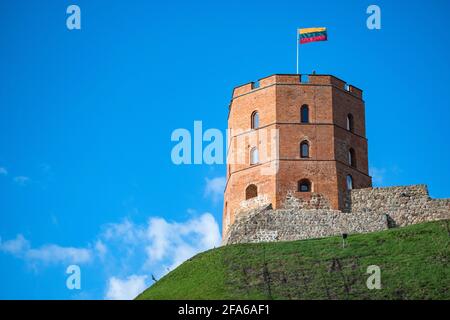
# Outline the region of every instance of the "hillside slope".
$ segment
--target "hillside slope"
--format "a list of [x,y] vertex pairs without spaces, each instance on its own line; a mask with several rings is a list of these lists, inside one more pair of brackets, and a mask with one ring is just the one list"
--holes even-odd
[[[450,244],[449,220],[416,225],[369,234],[350,235],[346,247],[342,249],[342,241],[340,237],[288,242],[232,245],[218,248],[199,254],[181,265],[138,296],[137,299],[450,299]],[[382,288],[378,290],[367,290],[366,282],[370,274],[366,274],[368,265],[378,265],[381,269],[381,278]]]

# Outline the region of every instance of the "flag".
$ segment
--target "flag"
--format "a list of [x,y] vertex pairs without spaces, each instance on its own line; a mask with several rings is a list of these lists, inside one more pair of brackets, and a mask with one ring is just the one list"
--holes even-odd
[[323,27],[319,27],[321,28],[308,28],[298,29],[300,44],[303,44],[311,42],[322,41],[326,41],[327,39],[327,29]]

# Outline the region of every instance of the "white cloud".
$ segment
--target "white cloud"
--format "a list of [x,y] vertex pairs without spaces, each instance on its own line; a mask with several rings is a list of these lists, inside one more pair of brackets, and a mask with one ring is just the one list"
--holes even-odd
[[95,249],[98,255],[102,260],[104,259],[106,254],[107,254],[108,250],[105,244],[101,240],[97,240],[95,244]]
[[174,268],[197,253],[207,250],[214,247],[220,246],[221,238],[218,224],[210,213],[205,213],[199,217],[191,219],[183,223],[169,223],[163,219],[159,218],[154,218],[150,219],[147,230],[150,243],[147,245],[146,250],[148,257],[146,264],[148,266],[163,260],[166,262],[170,269]]
[[100,236],[106,240],[119,240],[122,242],[131,244],[135,243],[141,239],[144,235],[144,231],[140,227],[135,225],[126,218],[123,222],[119,223],[112,223],[106,224],[103,232]]
[[200,241],[201,247],[208,249],[215,246],[219,246],[221,241],[221,237],[218,224],[213,216],[209,213],[206,213],[196,219],[192,219],[183,225],[184,229],[183,234],[189,234],[194,233],[200,235]]
[[4,176],[8,175],[8,172],[6,168],[2,167],[0,167],[0,175],[4,175]]
[[95,246],[98,257],[104,257],[100,259],[110,275],[115,275],[109,278],[108,291],[105,298],[110,299],[121,297],[129,297],[134,298],[139,292],[129,289],[134,293],[127,295],[123,295],[119,292],[127,292],[128,284],[138,286],[136,278],[123,278],[130,274],[153,274],[158,278],[193,256],[198,253],[220,245],[221,237],[218,224],[210,213],[205,213],[199,216],[195,216],[183,222],[172,222],[160,217],[150,217],[146,223],[138,224],[126,219],[119,223],[106,224],[99,236]]
[[0,243],[0,251],[17,257],[23,260],[33,267],[60,264],[78,264],[95,263],[95,268],[103,270],[106,279],[107,293],[105,297],[109,299],[124,299],[133,298],[146,288],[145,277],[153,274],[158,278],[193,256],[198,253],[221,245],[221,237],[218,224],[210,213],[205,213],[201,215],[196,215],[183,222],[169,221],[159,217],[151,217],[144,223],[135,223],[126,218],[120,223],[111,223],[104,225],[97,237],[86,247],[65,247],[55,244],[49,244],[35,248],[30,243],[25,237],[19,234],[13,239]]
[[0,242],[0,251],[1,251],[15,255],[19,255],[28,250],[30,246],[29,242],[25,239],[23,235],[19,234],[18,234],[15,239],[8,240],[4,242]]
[[84,248],[66,247],[58,246],[60,245],[51,244],[50,245],[46,245],[37,249],[31,249],[27,251],[25,256],[27,260],[48,264],[67,263],[81,264],[86,263],[92,260],[92,250]]
[[111,277],[108,282],[108,286],[106,295],[106,299],[117,300],[129,300],[133,299],[147,288],[146,280],[147,276],[143,275],[132,275],[124,279],[120,279],[115,277]]
[[0,251],[11,254],[24,260],[32,264],[39,263],[47,264],[70,263],[80,264],[88,262],[92,260],[92,254],[91,249],[70,247],[63,247],[58,245],[52,244],[45,245],[39,248],[32,248],[29,241],[22,236],[24,235],[18,234],[15,239],[10,240],[0,243]]
[[223,196],[224,191],[226,183],[226,178],[224,177],[217,177],[212,179],[206,178],[206,184],[204,192],[205,197],[211,197],[214,202],[215,202],[222,198]]
[[[107,224],[99,237],[102,243],[112,247],[108,252],[114,255],[107,258],[115,260],[110,264],[128,266],[132,261],[134,262],[144,255],[144,260],[142,263],[142,270],[150,270],[156,274],[166,273],[168,267],[172,269],[187,259],[200,252],[215,247],[220,246],[221,241],[221,237],[218,224],[214,218],[210,213],[205,213],[200,216],[196,216],[184,222],[169,222],[163,218],[157,217],[153,217],[149,218],[146,224],[135,224],[127,219],[120,223],[116,223]],[[116,253],[121,252],[119,257]]]
[[151,261],[158,261],[162,259],[166,253],[170,245],[170,237],[178,237],[179,235],[175,231],[172,225],[171,225],[161,218],[150,218],[147,233],[149,240],[150,244],[146,248],[147,253]]
[[25,176],[18,176],[13,178],[13,181],[20,186],[24,186],[28,184],[30,182],[30,178]]

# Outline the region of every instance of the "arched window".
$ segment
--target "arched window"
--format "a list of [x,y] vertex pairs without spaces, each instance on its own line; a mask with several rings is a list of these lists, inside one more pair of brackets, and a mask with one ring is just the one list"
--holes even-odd
[[311,192],[311,183],[310,181],[306,179],[301,179],[303,180],[298,181],[298,192]]
[[356,159],[355,150],[352,148],[350,148],[348,152],[348,162],[350,166],[355,167],[356,167]]
[[250,150],[250,163],[251,165],[258,164],[259,160],[258,149],[255,147]]
[[251,120],[251,128],[254,129],[258,129],[259,127],[259,113],[256,111],[252,113]]
[[353,188],[353,180],[351,175],[347,175],[346,179],[347,187],[348,190],[352,190]]
[[246,200],[248,200],[257,197],[257,186],[253,184],[252,184],[247,187],[245,192],[246,194]]
[[352,114],[348,114],[347,117],[347,130],[351,132],[355,131],[354,130],[354,121],[353,116]]
[[309,108],[306,104],[301,107],[300,112],[301,123],[309,123]]
[[308,141],[302,141],[300,145],[300,157],[303,158],[308,158],[309,156],[309,145]]

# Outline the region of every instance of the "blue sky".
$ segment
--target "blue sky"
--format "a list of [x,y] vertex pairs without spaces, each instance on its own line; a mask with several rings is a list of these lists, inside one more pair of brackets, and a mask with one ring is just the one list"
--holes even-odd
[[[335,75],[364,90],[370,168],[376,185],[384,186],[426,183],[433,197],[450,197],[450,175],[446,160],[449,156],[450,110],[449,18],[449,1],[276,1],[179,1],[161,2],[139,1],[91,1],[13,0],[0,3],[0,299],[98,299],[127,297],[151,283],[151,273],[158,277],[192,254],[218,244],[221,219],[224,165],[174,165],[171,161],[171,132],[178,128],[193,129],[193,120],[202,120],[204,128],[226,129],[227,109],[233,87],[275,73],[295,73],[296,27],[328,26],[329,41],[301,46],[301,73],[317,72]],[[80,265],[82,272],[81,290],[67,290],[65,269],[72,263]],[[368,30],[366,8],[371,4],[379,4],[382,14],[382,30]],[[81,7],[81,30],[68,31],[66,9],[71,3]]]

